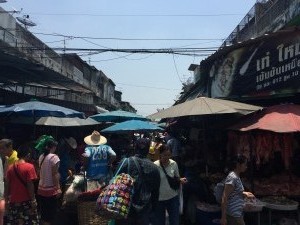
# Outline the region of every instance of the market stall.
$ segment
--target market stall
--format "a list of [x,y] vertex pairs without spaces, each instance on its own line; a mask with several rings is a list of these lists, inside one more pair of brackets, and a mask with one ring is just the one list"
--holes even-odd
[[227,148],[230,154],[240,153],[246,155],[250,162],[251,169],[251,173],[249,177],[248,183],[251,183],[251,187],[256,196],[260,196],[268,211],[268,220],[270,225],[272,222],[272,211],[292,211],[296,213],[298,222],[300,223],[300,218],[298,214],[298,202],[300,194],[299,160],[300,150],[299,146],[300,116],[300,105],[288,104],[284,104],[266,108],[251,115],[247,116],[229,129],[236,130],[228,132],[228,143]]

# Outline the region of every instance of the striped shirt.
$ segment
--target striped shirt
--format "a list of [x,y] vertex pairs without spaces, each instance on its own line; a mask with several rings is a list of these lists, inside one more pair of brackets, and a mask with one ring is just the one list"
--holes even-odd
[[225,185],[232,185],[234,188],[233,192],[228,196],[227,209],[227,215],[229,215],[233,217],[241,217],[243,212],[244,202],[243,194],[244,188],[241,180],[239,176],[237,176],[234,172],[230,172],[226,178],[225,183]]

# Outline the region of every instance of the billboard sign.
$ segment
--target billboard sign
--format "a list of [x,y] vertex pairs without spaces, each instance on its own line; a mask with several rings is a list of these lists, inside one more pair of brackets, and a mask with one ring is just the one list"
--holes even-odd
[[286,32],[283,34],[266,38],[258,42],[243,47],[237,48],[219,57],[210,63],[205,63],[204,68],[205,73],[210,75],[208,91],[212,97],[227,97],[264,96],[269,95],[300,92],[300,31],[294,31],[292,32]]

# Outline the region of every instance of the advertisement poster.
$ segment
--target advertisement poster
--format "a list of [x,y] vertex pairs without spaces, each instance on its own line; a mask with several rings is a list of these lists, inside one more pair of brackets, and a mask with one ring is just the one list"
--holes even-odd
[[209,75],[210,85],[209,89],[211,97],[231,97],[262,96],[272,95],[276,94],[295,93],[300,91],[300,31],[290,31],[276,36],[268,37],[251,45],[235,49],[211,62],[209,67],[204,68],[205,73]]

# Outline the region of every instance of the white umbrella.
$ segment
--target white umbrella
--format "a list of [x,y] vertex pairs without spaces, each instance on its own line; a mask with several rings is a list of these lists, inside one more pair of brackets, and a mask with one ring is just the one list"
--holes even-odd
[[84,119],[79,118],[77,117],[73,118],[59,117],[40,117],[35,123],[36,125],[53,126],[62,127],[81,126],[96,125],[100,123],[90,118]]
[[148,118],[153,119],[171,118],[178,117],[186,116],[205,115],[223,114],[232,113],[236,113],[247,114],[261,109],[261,107],[253,105],[237,102],[227,100],[217,99],[205,97],[198,97],[198,98],[179,104],[175,105],[171,107],[153,114],[149,115]]

